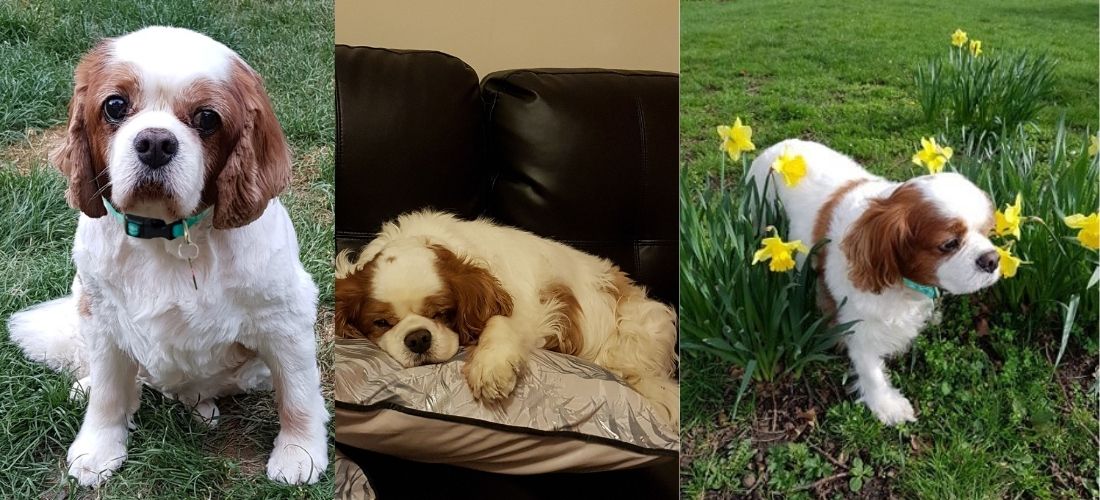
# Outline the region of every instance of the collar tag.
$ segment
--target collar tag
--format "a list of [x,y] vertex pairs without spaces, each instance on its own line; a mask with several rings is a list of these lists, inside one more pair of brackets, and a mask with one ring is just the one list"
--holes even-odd
[[937,299],[940,295],[940,292],[938,288],[933,286],[920,284],[903,277],[903,284],[907,287],[933,300]]

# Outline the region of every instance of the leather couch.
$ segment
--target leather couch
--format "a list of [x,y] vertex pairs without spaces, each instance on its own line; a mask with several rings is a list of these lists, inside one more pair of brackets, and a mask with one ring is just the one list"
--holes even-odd
[[[430,207],[470,218],[482,216],[569,244],[575,248],[611,259],[658,299],[676,307],[678,296],[678,79],[677,74],[600,69],[523,69],[494,72],[480,81],[474,71],[458,58],[435,51],[411,51],[337,45],[335,58],[337,130],[336,157],[336,249],[357,248],[370,241],[384,222],[408,211]],[[608,493],[621,493],[627,484],[675,499],[676,463],[670,463],[652,470],[606,473]],[[403,461],[360,450],[343,450],[364,465],[373,482],[384,500],[387,481],[408,473],[408,480],[417,481],[418,471]],[[484,486],[459,488],[491,499],[484,488],[515,493],[517,478],[457,469],[453,473]],[[540,478],[524,478],[523,492],[536,487]],[[423,465],[436,475],[440,465]],[[545,477],[548,485],[559,480]]]

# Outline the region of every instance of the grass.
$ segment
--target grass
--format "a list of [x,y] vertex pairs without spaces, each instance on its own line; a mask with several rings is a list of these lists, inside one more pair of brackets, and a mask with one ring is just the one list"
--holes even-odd
[[[45,153],[63,121],[72,83],[72,70],[80,55],[101,37],[118,35],[151,24],[175,25],[199,30],[236,49],[263,77],[295,154],[295,182],[282,197],[295,223],[304,264],[321,290],[318,333],[325,396],[331,396],[332,241],[333,171],[332,3],[285,0],[269,2],[196,0],[173,2],[51,0],[36,2],[11,0],[0,2],[0,124],[0,234],[0,318],[27,306],[66,294],[74,272],[69,256],[77,216],[63,201],[64,179],[46,164]],[[66,478],[65,453],[81,422],[84,405],[67,400],[72,378],[27,361],[7,339],[6,330],[0,338],[0,391],[0,495],[6,498],[51,497],[137,498],[141,497],[204,498],[332,498],[332,467],[318,485],[296,488],[268,481],[264,469],[278,425],[271,394],[254,394],[219,401],[222,417],[219,427],[209,432],[195,425],[185,407],[146,389],[129,444],[129,458],[116,474],[97,491],[81,489]]]
[[938,1],[915,4],[899,0],[835,2],[802,2],[795,0],[768,0],[752,2],[684,1],[681,7],[681,157],[685,165],[718,165],[715,125],[731,123],[736,114],[754,128],[754,141],[759,148],[793,136],[827,143],[884,175],[909,176],[918,171],[908,160],[919,147],[919,137],[932,135],[936,129],[923,121],[914,79],[916,65],[947,51],[950,34],[959,27],[984,43],[985,51],[1038,48],[1059,61],[1054,72],[1057,81],[1051,106],[1036,120],[1052,128],[1061,108],[1068,110],[1067,123],[1076,130],[1095,129],[1099,112],[1096,103],[1098,47],[1093,41],[1099,28],[1096,3],[1074,0],[1035,2],[1024,0],[965,2]]
[[[1098,403],[1095,318],[1085,320],[1092,330],[1073,337],[1056,370],[1062,325],[1027,321],[1028,314],[1009,306],[990,310],[981,295],[945,300],[942,324],[928,327],[909,352],[890,363],[893,381],[913,402],[920,420],[895,428],[884,427],[846,391],[848,364],[842,360],[823,364],[796,377],[754,383],[734,412],[742,369],[714,356],[686,352],[683,360],[681,485],[686,498],[1089,498],[1098,496]],[[681,159],[690,187],[713,186],[720,155],[714,127],[739,116],[754,128],[754,141],[760,149],[789,136],[822,141],[854,157],[876,173],[900,179],[924,173],[909,162],[921,136],[935,135],[944,126],[924,122],[913,78],[917,64],[947,49],[951,32],[958,26],[984,42],[985,49],[1026,49],[1045,52],[1056,59],[1053,94],[1034,121],[1034,137],[1053,137],[1062,112],[1078,152],[1084,131],[1098,129],[1098,8],[1090,2],[936,2],[917,5],[897,1],[805,2],[766,0],[755,2],[682,2]]]

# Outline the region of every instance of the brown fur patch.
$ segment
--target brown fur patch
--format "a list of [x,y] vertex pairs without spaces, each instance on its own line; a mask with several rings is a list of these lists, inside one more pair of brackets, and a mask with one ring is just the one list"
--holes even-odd
[[81,317],[88,318],[92,317],[92,310],[91,297],[86,293],[82,292],[78,298],[78,312]]
[[[814,223],[811,245],[815,245],[826,237],[831,224],[832,217],[837,204],[850,192],[867,181],[867,179],[856,179],[846,183],[832,193],[829,198],[819,211]],[[834,312],[837,305],[824,280],[825,265],[828,246],[824,246],[819,249],[814,262],[818,277],[818,307],[827,314]]]
[[334,328],[336,338],[365,338],[375,342],[394,325],[399,321],[391,305],[374,299],[370,295],[375,264],[371,262],[358,271],[344,278],[335,280],[335,297]]
[[100,217],[106,214],[106,209],[99,200],[99,195],[109,193],[106,172],[106,151],[115,126],[105,122],[102,117],[102,99],[112,94],[130,92],[136,85],[136,76],[124,68],[108,66],[109,42],[101,42],[83,57],[74,72],[74,91],[68,109],[68,121],[64,138],[55,150],[50,153],[50,162],[68,178],[66,197],[69,205],[80,210],[90,217]]
[[869,206],[855,223],[840,246],[850,262],[849,277],[858,289],[875,293],[899,283],[904,276],[919,283],[939,286],[935,271],[942,260],[952,254],[941,252],[938,246],[953,237],[964,238],[967,230],[965,222],[960,219],[941,216],[932,201],[925,198],[916,185],[904,184],[887,197],[871,200]]
[[[230,126],[237,117],[241,120],[242,128],[234,146],[217,175],[214,187],[217,193],[213,221],[215,227],[221,229],[240,227],[253,221],[261,215],[270,201],[289,185],[291,177],[291,153],[260,77],[243,62],[235,60],[228,87],[230,100],[243,104],[243,111],[222,117]],[[204,201],[210,195],[204,190]]]
[[540,291],[540,302],[544,304],[557,303],[562,318],[560,326],[561,338],[554,337],[547,339],[545,349],[572,355],[578,355],[583,349],[584,343],[580,325],[581,308],[579,303],[572,291],[568,286],[558,283],[554,283]]
[[437,244],[430,247],[436,254],[436,270],[444,284],[445,290],[454,305],[453,329],[458,334],[463,345],[473,344],[491,318],[497,316],[510,316],[513,311],[513,299],[503,288],[500,282],[486,269],[459,257],[448,249]]

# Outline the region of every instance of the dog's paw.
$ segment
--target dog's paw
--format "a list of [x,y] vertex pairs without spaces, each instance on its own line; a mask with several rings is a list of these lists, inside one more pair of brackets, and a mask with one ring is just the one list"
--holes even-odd
[[680,421],[679,402],[679,385],[674,379],[642,378],[632,386],[636,391],[648,400],[670,426],[675,430],[679,430]]
[[899,392],[894,391],[879,396],[862,398],[868,407],[879,421],[886,425],[891,426],[897,425],[904,422],[915,422],[916,420],[914,409],[908,399],[901,395]]
[[192,409],[192,418],[197,422],[204,425],[209,429],[215,428],[219,422],[220,412],[216,404],[211,400],[204,400],[195,405]]
[[327,434],[322,430],[315,433],[319,436],[302,438],[290,436],[281,431],[275,440],[273,451],[267,465],[267,476],[273,481],[291,484],[312,484],[317,482],[328,466],[328,457]]
[[464,374],[473,395],[476,399],[488,402],[500,401],[511,395],[515,388],[524,360],[522,356],[501,348],[479,347],[472,354],[463,368]]
[[127,453],[125,445],[126,437],[126,428],[102,430],[95,433],[80,432],[70,447],[68,453],[67,460],[69,467],[68,474],[73,477],[83,486],[97,487],[117,470],[126,459]]

